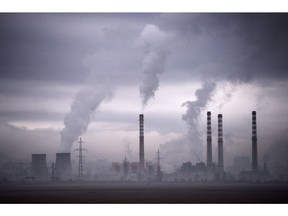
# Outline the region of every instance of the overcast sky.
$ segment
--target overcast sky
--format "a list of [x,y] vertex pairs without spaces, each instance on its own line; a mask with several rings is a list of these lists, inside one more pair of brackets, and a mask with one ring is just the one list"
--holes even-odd
[[[145,116],[145,160],[154,162],[158,148],[162,151],[163,163],[168,171],[181,163],[189,160],[193,163],[206,160],[206,113],[209,109],[212,113],[213,147],[213,161],[217,163],[217,113],[223,113],[224,145],[224,158],[225,166],[230,166],[234,157],[240,155],[251,157],[251,111],[257,111],[257,121],[259,164],[263,163],[263,156],[274,146],[281,141],[286,142],[288,129],[288,72],[288,14],[203,14],[199,13],[145,14],[138,13],[120,14],[84,14],[79,13],[65,14],[7,14],[1,13],[0,19],[0,160],[12,159],[31,160],[31,153],[47,153],[48,162],[55,160],[55,152],[70,150],[76,161],[76,140],[81,136],[86,149],[86,160],[103,159],[110,161],[122,161],[126,155],[130,161],[138,161],[138,115],[143,112]],[[286,144],[284,148],[288,154]]]

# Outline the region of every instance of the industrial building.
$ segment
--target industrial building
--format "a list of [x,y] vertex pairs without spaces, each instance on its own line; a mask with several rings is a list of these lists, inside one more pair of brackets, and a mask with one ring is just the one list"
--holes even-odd
[[56,153],[56,163],[55,167],[56,175],[58,178],[63,180],[71,178],[72,174],[71,160],[70,155],[72,154],[68,153]]
[[218,132],[217,147],[218,159],[217,163],[213,162],[212,147],[212,131],[211,122],[212,116],[211,111],[207,111],[207,151],[206,164],[202,161],[193,165],[190,161],[184,162],[178,170],[168,178],[164,176],[160,169],[159,154],[158,156],[158,164],[145,163],[144,144],[144,114],[139,114],[139,163],[135,162],[128,162],[125,157],[124,163],[118,163],[114,162],[112,165],[112,169],[115,175],[117,173],[124,179],[135,179],[136,173],[138,174],[138,180],[141,181],[145,180],[146,181],[152,179],[161,181],[163,179],[190,181],[225,181],[233,179],[230,174],[235,175],[235,179],[249,179],[249,175],[251,181],[267,179],[267,169],[264,174],[258,168],[257,140],[256,111],[252,111],[252,165],[251,170],[247,169],[249,162],[249,158],[245,157],[235,157],[233,167],[236,172],[229,173],[225,170],[224,161],[224,151],[223,128],[223,114],[217,114],[218,120]]
[[[130,162],[125,158],[123,162],[124,163],[118,162],[112,162],[112,169],[113,179],[116,180],[124,180],[135,181],[139,181],[140,166],[140,162]],[[151,180],[156,179],[157,169],[157,164],[154,164],[150,162],[146,162],[145,164],[145,168],[142,172],[142,180]]]
[[32,176],[38,179],[48,178],[49,174],[48,172],[48,168],[46,162],[46,154],[32,154],[31,172],[31,176]]

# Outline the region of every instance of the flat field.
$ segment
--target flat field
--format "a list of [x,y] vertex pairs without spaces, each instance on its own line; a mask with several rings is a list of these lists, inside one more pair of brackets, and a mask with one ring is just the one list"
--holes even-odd
[[70,183],[29,183],[24,184],[14,183],[0,185],[0,203],[53,203],[94,203],[109,203],[107,204],[124,203],[130,204],[137,203],[157,204],[174,203],[213,203],[217,204],[238,203],[288,203],[288,184],[282,183],[193,183],[189,182],[181,183],[174,183],[170,182],[162,183],[124,183],[106,183],[86,182],[80,183],[72,182]]

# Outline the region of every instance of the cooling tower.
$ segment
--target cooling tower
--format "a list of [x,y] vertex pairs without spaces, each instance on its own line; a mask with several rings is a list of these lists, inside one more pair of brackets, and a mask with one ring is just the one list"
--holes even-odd
[[209,110],[207,113],[207,166],[209,170],[211,169],[212,165],[212,140],[211,123],[211,113]]
[[218,114],[218,167],[219,171],[223,171],[224,167],[223,154],[223,129],[222,114]]
[[48,170],[46,162],[46,154],[32,154],[31,174],[37,178],[38,177],[42,178],[43,177],[47,177],[48,175]]
[[60,178],[68,178],[71,174],[71,164],[70,153],[56,153],[56,175]]
[[257,134],[256,117],[256,111],[252,111],[252,169],[253,171],[257,171],[258,169],[258,163],[257,146]]
[[144,116],[145,115],[141,114],[139,116],[139,167],[139,173],[140,181],[143,177],[144,173],[144,165],[145,161],[144,156]]

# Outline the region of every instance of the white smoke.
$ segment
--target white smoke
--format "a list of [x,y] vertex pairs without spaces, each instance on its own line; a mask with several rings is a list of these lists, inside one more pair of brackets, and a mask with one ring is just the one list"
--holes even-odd
[[145,52],[145,56],[142,63],[143,80],[139,88],[142,101],[143,108],[145,107],[150,99],[155,96],[155,91],[158,90],[159,84],[159,80],[158,75],[164,72],[164,68],[166,60],[168,53],[168,48],[167,50],[169,40],[172,36],[167,33],[160,30],[157,26],[149,24],[145,26],[144,30],[141,33],[140,37],[138,41]]
[[202,112],[206,107],[209,102],[210,102],[216,87],[216,84],[213,82],[207,82],[202,85],[203,86],[195,91],[196,100],[192,101],[188,101],[181,105],[187,107],[186,113],[182,115],[182,119],[186,122],[188,127],[188,131],[186,135],[180,139],[174,140],[161,144],[161,152],[163,156],[163,163],[164,161],[163,168],[166,172],[171,172],[175,171],[175,167],[180,167],[182,162],[189,161],[193,163],[203,161],[203,146],[201,140],[201,136],[199,132],[199,118]]
[[196,90],[195,95],[197,100],[193,101],[187,101],[182,105],[187,107],[187,111],[186,112],[182,117],[183,120],[186,121],[188,128],[187,139],[190,144],[190,149],[192,153],[192,156],[198,161],[202,160],[203,156],[202,147],[199,131],[199,124],[198,120],[202,110],[205,109],[205,108],[213,95],[216,85],[214,82],[207,82],[202,85],[202,88]]
[[86,87],[79,90],[75,96],[73,103],[72,102],[70,113],[67,114],[64,121],[65,128],[61,132],[61,141],[60,152],[70,152],[73,143],[77,140],[79,136],[86,132],[95,111],[104,100],[111,98],[112,93],[109,87],[104,85],[100,85],[96,87],[89,86],[91,87]]

